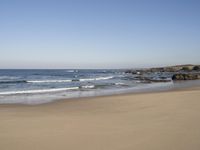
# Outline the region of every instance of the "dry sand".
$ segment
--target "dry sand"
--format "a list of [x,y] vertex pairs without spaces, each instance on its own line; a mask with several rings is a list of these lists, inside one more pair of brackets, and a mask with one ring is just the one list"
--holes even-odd
[[200,88],[195,88],[197,89],[157,93],[139,94],[132,94],[112,96],[91,98],[86,98],[70,100],[66,100],[48,104],[34,106],[6,105],[0,105],[0,150],[200,150]]

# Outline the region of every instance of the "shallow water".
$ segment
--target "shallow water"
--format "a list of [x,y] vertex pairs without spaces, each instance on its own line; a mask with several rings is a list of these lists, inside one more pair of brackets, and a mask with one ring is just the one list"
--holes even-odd
[[[195,84],[200,85],[200,81],[190,82],[175,82],[167,82],[151,83],[145,82],[137,77],[136,75],[124,74],[124,70],[85,70],[65,69],[60,70],[0,70],[0,103],[8,104],[9,103],[37,104],[50,102],[58,99],[69,98],[83,97],[94,96],[107,95],[124,93],[133,92],[158,91],[168,90],[174,88],[180,88],[186,86],[192,86]],[[168,80],[172,75],[169,73],[165,73],[163,74],[157,73],[143,75],[149,77],[153,79],[159,79],[160,77],[164,77]]]

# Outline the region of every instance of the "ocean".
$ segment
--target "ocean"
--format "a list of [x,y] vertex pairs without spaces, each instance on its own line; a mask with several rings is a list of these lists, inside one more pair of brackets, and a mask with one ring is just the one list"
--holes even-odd
[[[125,74],[123,70],[108,70],[96,69],[92,70],[82,69],[76,69],[42,70],[17,70],[11,69],[9,70],[0,70],[0,104],[14,104],[18,103],[23,104],[40,104],[62,99],[70,98],[85,97],[107,95],[118,94],[132,92],[136,92],[156,90],[164,90],[172,88],[174,84],[173,81],[167,82],[145,82],[139,78],[135,75],[129,74]],[[169,74],[148,74],[148,76],[155,79],[161,76],[165,76],[165,78],[170,79],[171,75]]]

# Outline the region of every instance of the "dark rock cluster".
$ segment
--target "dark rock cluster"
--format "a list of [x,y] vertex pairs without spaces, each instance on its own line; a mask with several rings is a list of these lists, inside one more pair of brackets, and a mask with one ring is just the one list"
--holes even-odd
[[[162,76],[163,74],[170,74],[172,80],[193,80],[200,79],[200,65],[193,65],[189,64],[187,65],[182,65],[166,67],[152,68],[142,69],[132,70],[128,70],[124,72],[126,73],[136,75],[136,79],[138,78],[139,80],[147,82],[167,82],[171,81]],[[146,76],[144,75],[150,74],[154,74],[158,73],[162,74],[162,75],[158,77],[160,78],[155,80],[156,79],[144,77]]]
[[193,69],[195,71],[200,71],[200,66],[194,66]]
[[175,74],[172,76],[172,80],[193,80],[200,79],[200,74],[191,74],[177,73],[179,74]]

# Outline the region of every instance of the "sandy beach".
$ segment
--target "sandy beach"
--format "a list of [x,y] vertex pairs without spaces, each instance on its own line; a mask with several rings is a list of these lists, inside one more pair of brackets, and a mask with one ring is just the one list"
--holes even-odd
[[0,149],[3,150],[64,150],[131,150],[135,149],[140,150],[200,150],[200,88],[194,88],[192,89],[154,93],[133,94],[129,94],[109,96],[64,100],[47,104],[31,106],[23,105],[0,105]]

